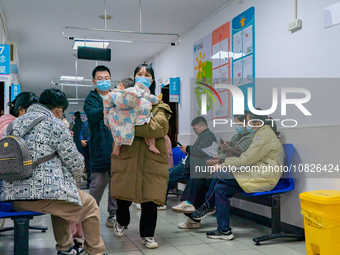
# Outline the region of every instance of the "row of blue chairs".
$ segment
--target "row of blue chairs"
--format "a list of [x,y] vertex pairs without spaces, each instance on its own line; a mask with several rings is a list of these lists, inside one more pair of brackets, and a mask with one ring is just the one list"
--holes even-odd
[[[281,228],[281,212],[280,208],[281,194],[294,190],[295,186],[291,170],[290,172],[289,170],[288,175],[283,175],[274,189],[270,191],[262,192],[248,193],[244,192],[235,196],[236,198],[243,199],[248,201],[258,203],[267,206],[271,207],[271,224],[272,232],[270,235],[252,238],[256,245],[259,245],[261,242],[273,239],[280,238],[295,238],[299,240],[303,240],[305,236],[297,234],[282,233]],[[283,144],[285,155],[284,162],[284,166],[287,166],[290,171],[291,161],[295,149],[293,144]],[[175,147],[173,150],[173,155],[174,165],[176,165],[185,157],[185,153],[181,152],[179,147]],[[177,190],[177,194],[179,194]]]

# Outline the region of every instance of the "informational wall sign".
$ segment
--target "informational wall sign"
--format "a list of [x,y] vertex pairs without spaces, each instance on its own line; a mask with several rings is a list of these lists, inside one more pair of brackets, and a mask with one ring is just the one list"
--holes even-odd
[[21,89],[20,85],[11,85],[11,103],[16,97],[16,96],[20,94],[21,93]]
[[232,75],[233,79],[232,85],[239,86],[242,91],[244,95],[245,101],[245,109],[248,110],[247,103],[246,104],[248,96],[247,93],[249,87],[251,87],[253,91],[253,102],[255,102],[255,79],[254,81],[255,73],[255,9],[256,8],[252,7],[235,17],[232,21],[232,31],[233,59],[233,71]]
[[255,98],[254,88],[255,84],[255,21],[255,8],[251,7],[231,20],[225,23],[204,37],[196,41],[193,46],[193,72],[194,78],[193,87],[191,93],[194,93],[197,102],[192,102],[193,111],[196,116],[204,115],[207,120],[222,118],[227,118],[232,115],[231,102],[232,99],[228,90],[222,89],[214,88],[216,84],[231,84],[240,87],[244,95],[245,102],[247,102],[247,88],[253,87],[253,103]]
[[170,97],[169,101],[171,102],[175,102],[179,103],[180,101],[180,78],[178,77],[176,78],[170,78],[170,84],[169,82],[170,90]]
[[8,45],[0,44],[0,75],[9,75],[10,73],[10,46]]

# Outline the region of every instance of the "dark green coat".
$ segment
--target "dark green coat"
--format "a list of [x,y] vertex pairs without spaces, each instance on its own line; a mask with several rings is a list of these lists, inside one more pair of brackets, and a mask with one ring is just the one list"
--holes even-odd
[[111,163],[110,156],[112,152],[112,146],[113,138],[110,130],[105,126],[103,118],[104,117],[103,108],[103,99],[96,90],[92,90],[86,98],[84,104],[84,111],[88,119],[88,124],[90,128],[91,132],[91,141],[89,144],[89,149],[91,157],[91,171],[95,173],[110,172],[110,167]]

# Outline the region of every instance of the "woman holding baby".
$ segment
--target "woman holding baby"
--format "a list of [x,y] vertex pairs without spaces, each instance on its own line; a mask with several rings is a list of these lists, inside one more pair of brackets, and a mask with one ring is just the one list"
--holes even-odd
[[[118,210],[117,211],[117,221],[114,226],[114,232],[116,236],[123,236],[125,229],[130,222],[130,215],[129,208],[132,202],[141,204],[140,232],[141,242],[147,248],[157,248],[158,244],[154,237],[157,219],[157,206],[164,204],[167,190],[168,180],[168,154],[165,140],[164,138],[168,132],[169,124],[169,120],[172,113],[168,105],[161,101],[157,104],[153,104],[150,109],[150,120],[144,124],[135,126],[135,132],[133,142],[129,145],[121,145],[119,155],[112,154],[111,159],[111,195],[117,199]],[[151,94],[155,94],[155,80],[153,68],[146,64],[141,64],[135,69],[134,76],[135,83],[142,83],[149,89]],[[148,138],[155,138],[155,146],[160,153],[156,153],[149,149]]]

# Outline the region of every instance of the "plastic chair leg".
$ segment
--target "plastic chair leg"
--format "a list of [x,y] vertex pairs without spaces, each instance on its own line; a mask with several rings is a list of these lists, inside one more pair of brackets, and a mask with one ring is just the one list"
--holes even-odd
[[[46,232],[48,229],[48,227],[42,226],[29,226],[29,229],[36,230],[41,230],[42,232]],[[8,227],[0,229],[0,233],[3,232],[14,230],[14,226],[10,227]]]
[[296,234],[280,233],[275,233],[277,234],[272,234],[265,236],[253,238],[253,240],[255,243],[255,245],[260,245],[261,243],[261,242],[274,239],[281,238],[296,238],[300,241],[302,241],[304,240],[304,236]]
[[29,221],[30,219],[26,217],[27,218],[15,218],[13,219],[14,223],[14,255],[28,255],[29,249],[29,237],[28,239],[29,231]]
[[261,244],[259,243],[268,240],[270,240],[280,238],[296,238],[299,240],[304,240],[304,236],[296,234],[286,233],[282,233],[281,230],[281,226],[280,205],[280,195],[272,195],[271,198],[271,218],[272,234],[265,236],[253,238],[253,240],[257,246]]

